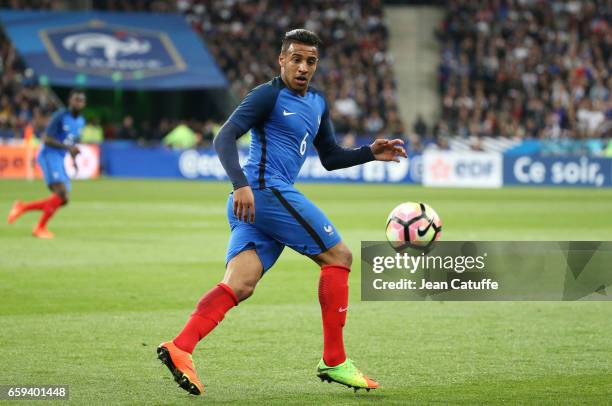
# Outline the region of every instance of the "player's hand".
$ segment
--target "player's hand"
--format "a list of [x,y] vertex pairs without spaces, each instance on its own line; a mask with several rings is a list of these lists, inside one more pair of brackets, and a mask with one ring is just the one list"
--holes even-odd
[[399,139],[388,140],[386,139],[376,139],[370,146],[373,154],[376,160],[381,161],[390,161],[399,162],[399,157],[407,158],[407,154],[403,146],[404,144],[403,140]]
[[254,196],[252,190],[250,186],[247,186],[237,189],[233,192],[233,215],[241,221],[253,223],[255,218]]
[[69,148],[69,152],[72,158],[75,158],[80,152],[80,151],[77,146],[72,146]]

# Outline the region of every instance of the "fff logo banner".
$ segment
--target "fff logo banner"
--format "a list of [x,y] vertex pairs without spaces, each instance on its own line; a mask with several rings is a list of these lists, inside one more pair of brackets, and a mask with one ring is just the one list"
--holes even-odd
[[101,20],[92,20],[87,23],[50,29],[41,30],[40,35],[53,63],[59,68],[101,77],[110,77],[118,72],[122,75],[122,79],[139,79],[146,77],[179,72],[186,69],[186,64],[170,38],[165,32],[111,24]]

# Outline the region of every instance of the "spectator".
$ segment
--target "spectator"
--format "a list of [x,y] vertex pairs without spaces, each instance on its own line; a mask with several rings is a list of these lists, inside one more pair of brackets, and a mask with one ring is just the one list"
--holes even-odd
[[388,135],[397,138],[401,138],[405,136],[405,129],[401,120],[396,110],[389,110],[387,117],[387,128],[386,128]]
[[4,117],[0,116],[0,141],[5,142],[15,137],[15,136],[14,132],[9,123],[9,122],[6,117]]
[[198,138],[195,132],[184,122],[180,122],[172,131],[165,136],[163,140],[163,144],[176,149],[185,149],[192,148],[198,143]]
[[98,117],[93,117],[87,121],[82,133],[81,138],[81,142],[85,143],[94,144],[101,144],[104,140],[104,133],[99,121]]
[[384,122],[378,111],[372,111],[365,121],[365,129],[367,133],[372,134],[376,133],[384,127]]
[[0,99],[0,120],[4,121],[6,124],[10,120],[13,115],[12,108],[8,95],[4,94]]
[[435,143],[434,147],[440,150],[450,150],[450,147],[449,138],[444,136],[442,137],[437,138],[436,145]]
[[415,133],[416,134],[409,134],[408,139],[407,148],[411,154],[423,152],[424,148],[424,146],[421,140],[421,137]]
[[134,141],[138,139],[138,134],[134,126],[134,121],[132,116],[128,115],[123,118],[121,127],[119,129],[118,133],[118,137],[123,140],[130,140]]
[[162,118],[159,124],[155,130],[153,131],[153,135],[152,139],[155,141],[162,141],[165,136],[170,132],[171,128],[172,128],[168,119],[166,118]]
[[151,126],[151,123],[147,120],[145,120],[140,123],[140,127],[139,132],[142,138],[148,142],[156,141],[155,140],[155,133]]
[[201,128],[202,140],[202,146],[208,146],[212,145],[212,141],[220,129],[220,125],[216,123],[211,120],[207,120]]
[[[604,122],[605,118],[602,108],[594,106],[590,99],[584,99],[580,101],[580,106],[577,112],[578,128],[583,137],[591,138],[598,134],[598,131]],[[600,103],[599,99],[596,103]]]
[[421,137],[426,137],[427,135],[427,126],[421,114],[418,114],[416,119],[413,125],[413,129],[414,133]]

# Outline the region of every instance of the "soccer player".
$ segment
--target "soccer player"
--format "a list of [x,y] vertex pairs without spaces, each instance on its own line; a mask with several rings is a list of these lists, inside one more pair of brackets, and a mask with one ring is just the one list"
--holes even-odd
[[38,223],[31,233],[36,237],[43,239],[51,239],[55,236],[46,227],[49,220],[60,207],[67,204],[71,187],[71,183],[64,166],[64,159],[67,152],[70,153],[76,168],[75,158],[79,153],[79,149],[74,145],[80,137],[85,121],[81,113],[86,104],[86,96],[82,90],[73,89],[69,96],[67,109],[61,109],[54,113],[42,137],[42,146],[38,155],[38,162],[44,174],[45,181],[51,192],[50,196],[41,200],[30,202],[16,201],[8,215],[8,223],[12,223],[24,213],[33,210],[41,210],[42,214]]
[[[373,160],[394,161],[407,156],[400,140],[377,140],[370,145],[355,149],[345,149],[337,145],[330,117],[330,109],[322,93],[308,86],[317,67],[320,41],[315,33],[302,29],[285,33],[279,57],[280,76],[252,90],[228,119],[214,141],[214,146],[234,188],[228,199],[227,212],[231,233],[226,258],[226,271],[223,280],[204,295],[181,332],[171,341],[161,343],[157,350],[158,357],[170,370],[180,387],[195,395],[203,394],[204,388],[190,359],[195,346],[221,322],[226,312],[251,296],[260,278],[271,268],[286,245],[311,259],[321,268],[318,293],[323,323],[323,355],[318,365],[317,375],[320,379],[339,383],[355,389],[375,389],[379,384],[359,371],[344,352],[343,333],[348,307],[348,278],[352,261],[351,252],[325,214],[293,186],[296,177],[305,160],[308,147],[314,145],[325,168],[331,170],[362,164]],[[242,170],[239,164],[236,139],[250,129],[252,133],[249,158]]]

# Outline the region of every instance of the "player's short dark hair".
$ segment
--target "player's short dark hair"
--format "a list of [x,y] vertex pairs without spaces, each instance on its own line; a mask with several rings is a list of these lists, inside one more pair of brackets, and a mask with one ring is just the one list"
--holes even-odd
[[299,43],[312,46],[319,48],[322,44],[321,40],[316,33],[305,29],[294,29],[285,33],[282,43],[281,52],[286,52],[289,47],[292,43]]

